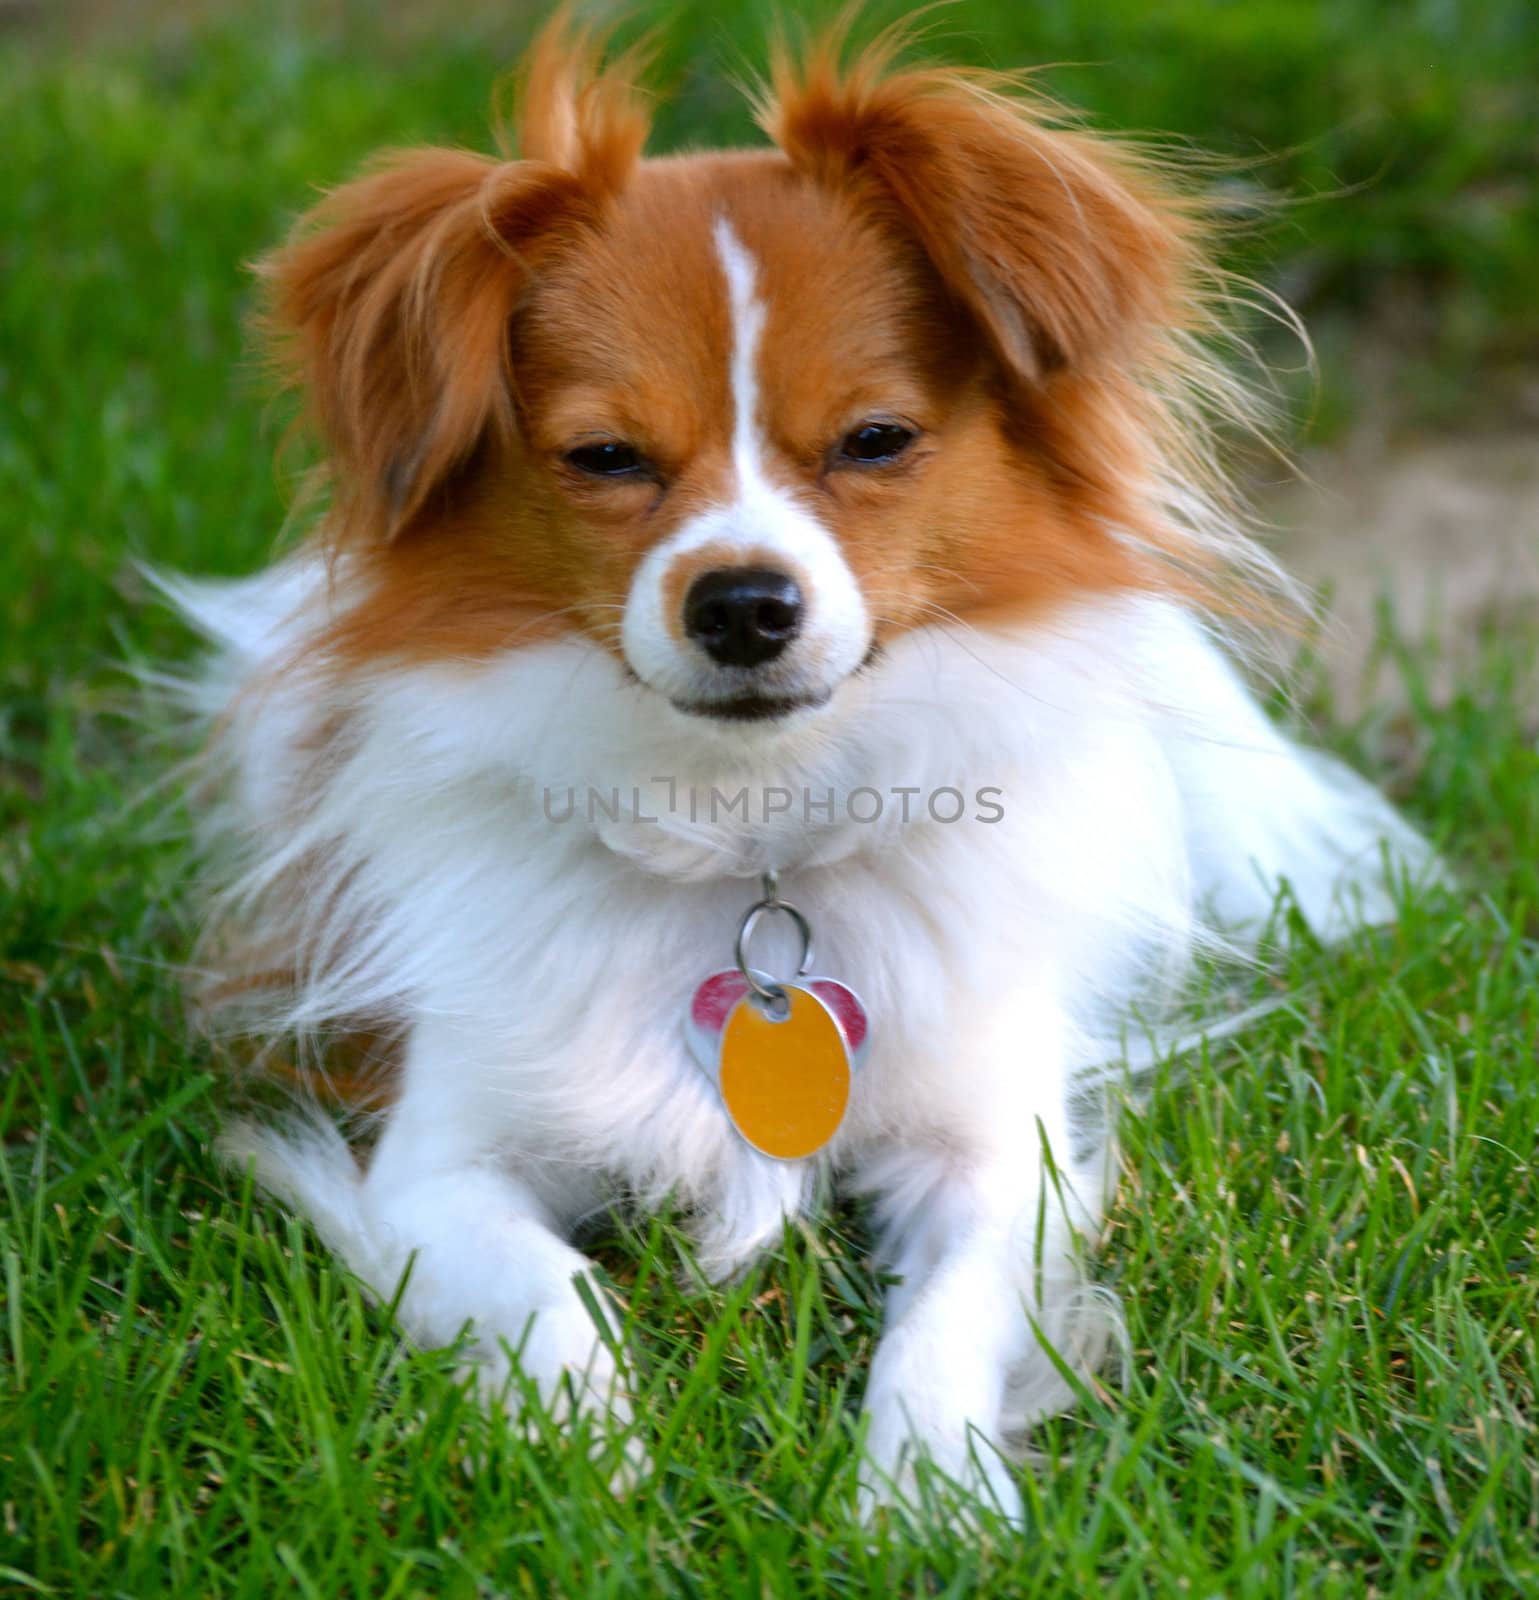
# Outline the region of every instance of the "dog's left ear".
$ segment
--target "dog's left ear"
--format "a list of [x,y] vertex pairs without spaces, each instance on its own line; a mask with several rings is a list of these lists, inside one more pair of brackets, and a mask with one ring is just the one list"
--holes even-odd
[[1150,179],[1137,160],[1103,139],[1052,126],[1045,103],[985,75],[933,67],[887,71],[894,45],[881,42],[846,66],[840,62],[842,40],[837,32],[796,61],[782,48],[758,114],[761,124],[796,166],[825,184],[851,188],[919,243],[953,296],[973,315],[1010,373],[1036,383],[1061,367],[1086,365],[1124,352],[1141,332],[1159,331],[1182,319],[1191,230],[1179,201]]

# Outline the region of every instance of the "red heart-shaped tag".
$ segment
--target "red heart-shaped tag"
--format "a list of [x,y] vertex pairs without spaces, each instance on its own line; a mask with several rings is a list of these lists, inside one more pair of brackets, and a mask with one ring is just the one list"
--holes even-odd
[[[685,1020],[685,1033],[692,1055],[714,1083],[719,1079],[721,1037],[732,1011],[750,993],[749,983],[737,969],[731,968],[712,973],[695,989]],[[831,1013],[845,1042],[852,1072],[863,1065],[869,1046],[869,1021],[863,1003],[850,987],[827,977],[807,976],[781,983],[779,987],[803,989],[813,994]],[[756,975],[766,985],[779,982],[762,973]]]

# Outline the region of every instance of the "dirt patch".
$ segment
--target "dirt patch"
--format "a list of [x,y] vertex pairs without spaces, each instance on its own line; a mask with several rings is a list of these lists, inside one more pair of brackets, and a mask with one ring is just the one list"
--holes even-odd
[[[1328,618],[1320,649],[1330,678],[1345,710],[1356,710],[1367,688],[1364,675],[1378,631],[1380,606],[1387,600],[1396,629],[1407,641],[1432,647],[1431,686],[1444,697],[1470,668],[1484,637],[1503,630],[1539,631],[1539,427],[1475,436],[1426,439],[1389,446],[1363,437],[1340,449],[1305,454],[1301,481],[1262,495],[1261,510],[1275,531],[1270,542],[1290,572],[1328,595]],[[1376,699],[1388,690],[1382,674],[1371,690]]]

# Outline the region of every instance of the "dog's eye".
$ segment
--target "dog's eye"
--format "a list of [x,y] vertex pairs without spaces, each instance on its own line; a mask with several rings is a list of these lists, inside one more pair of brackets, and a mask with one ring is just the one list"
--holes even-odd
[[839,446],[839,453],[846,460],[863,464],[879,464],[894,460],[908,448],[916,436],[914,431],[897,423],[882,421],[868,421],[846,435]]
[[577,447],[567,452],[564,459],[569,465],[586,474],[603,477],[619,477],[641,472],[643,465],[642,457],[633,447],[620,441],[603,441]]

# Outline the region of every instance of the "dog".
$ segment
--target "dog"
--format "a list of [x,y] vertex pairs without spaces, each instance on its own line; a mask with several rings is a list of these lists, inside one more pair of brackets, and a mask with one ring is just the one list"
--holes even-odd
[[1161,162],[1071,124],[1022,81],[903,62],[893,36],[855,52],[837,35],[780,52],[755,104],[764,147],[650,158],[636,63],[558,19],[526,62],[516,160],[434,148],[392,154],[321,200],[262,267],[266,333],[321,451],[325,496],[298,548],[240,582],[163,581],[213,648],[190,693],[208,724],[209,1010],[268,1039],[367,1037],[382,1067],[367,1157],[324,1115],[234,1125],[225,1150],[298,1211],[423,1345],[458,1341],[493,1404],[533,1391],[570,1414],[631,1422],[624,1354],[596,1331],[578,1224],[615,1203],[682,1208],[706,1273],[734,1275],[832,1189],[864,1199],[892,1285],[864,1399],[866,1507],[904,1503],[929,1467],[1018,1516],[1011,1452],[1034,1420],[1070,1404],[1105,1322],[1080,1260],[1106,1204],[1113,1135],[1087,1086],[1115,1079],[1125,1039],[1172,1003],[1196,954],[1262,940],[1280,890],[1323,939],[1393,918],[1401,880],[1436,872],[1431,850],[1370,785],[1271,725],[1225,640],[1275,609],[1276,583],[1230,508],[1206,418],[1240,414],[1245,394],[1210,353],[1227,302],[1199,200]]

